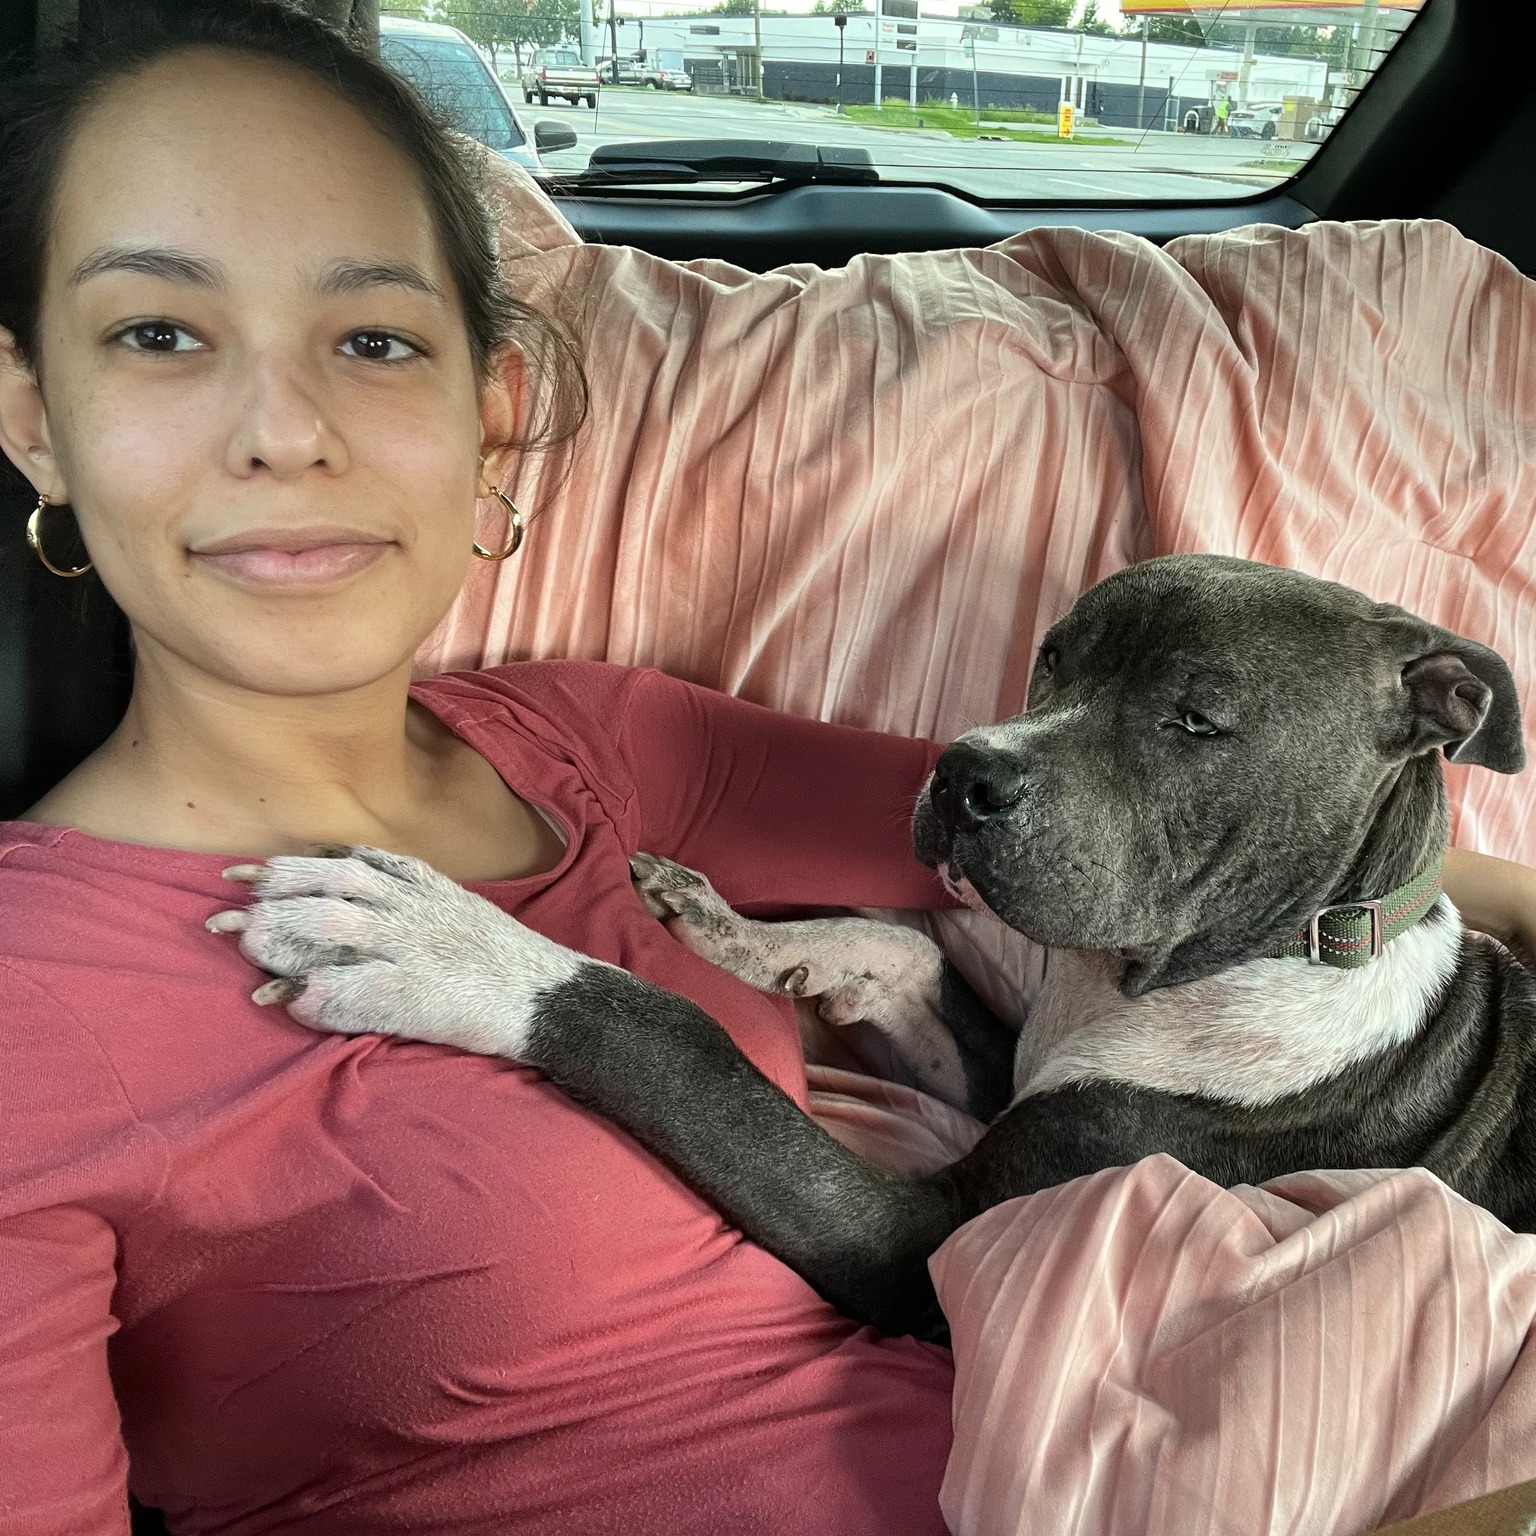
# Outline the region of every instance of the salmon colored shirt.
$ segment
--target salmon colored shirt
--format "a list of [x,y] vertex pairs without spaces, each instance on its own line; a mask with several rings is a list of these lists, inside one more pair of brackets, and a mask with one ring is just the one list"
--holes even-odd
[[[746,1240],[615,1127],[574,1105],[532,1071],[416,1042],[318,1035],[247,1000],[260,975],[202,923],[231,902],[225,857],[112,843],[61,828],[0,823],[0,1531],[7,1536],[105,1536],[126,1531],[125,1480],[179,1532],[540,1536],[942,1536],[937,1493],[950,1440],[951,1357],[932,1345],[881,1338],[838,1315],[789,1269]],[[938,906],[943,897],[906,845],[907,811],[934,755],[928,744],[796,720],[647,672],[586,663],[528,663],[425,682],[415,695],[563,829],[568,847],[553,873],[474,888],[539,932],[694,999],[802,1106],[806,1091],[794,1014],[690,954],[643,911],[629,884],[627,855],[644,848],[703,869],[736,905]]]

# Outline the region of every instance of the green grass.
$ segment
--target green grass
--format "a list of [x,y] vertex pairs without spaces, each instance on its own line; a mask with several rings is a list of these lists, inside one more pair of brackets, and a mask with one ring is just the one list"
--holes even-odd
[[[1056,138],[1054,115],[1036,111],[982,108],[983,127],[976,126],[971,108],[953,108],[943,104],[922,104],[915,112],[905,103],[890,98],[878,109],[872,106],[847,106],[843,114],[854,122],[884,128],[940,131],[960,139],[975,139],[984,135],[1028,143],[1065,142]],[[1074,144],[1129,145],[1131,141],[1106,136],[1077,134],[1070,142]],[[1032,131],[1027,127],[996,127],[997,124],[1042,125],[1050,131]]]

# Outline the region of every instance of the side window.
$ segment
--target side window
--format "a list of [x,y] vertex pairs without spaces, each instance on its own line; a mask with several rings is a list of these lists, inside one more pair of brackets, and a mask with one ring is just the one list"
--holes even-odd
[[526,140],[500,88],[478,56],[469,47],[446,42],[386,35],[381,36],[381,56],[390,67],[414,84],[428,102],[458,130],[497,151],[519,148]]

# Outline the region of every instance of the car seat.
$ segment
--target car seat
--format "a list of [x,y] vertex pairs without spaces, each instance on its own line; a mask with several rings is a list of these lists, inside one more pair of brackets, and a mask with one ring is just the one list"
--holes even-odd
[[[93,574],[70,581],[49,574],[27,546],[24,529],[35,499],[15,486],[19,477],[11,476],[0,491],[0,819],[15,818],[105,739],[122,716],[130,679],[130,650],[126,621]],[[61,559],[69,555],[67,534],[62,539]],[[50,523],[50,546],[60,533]]]

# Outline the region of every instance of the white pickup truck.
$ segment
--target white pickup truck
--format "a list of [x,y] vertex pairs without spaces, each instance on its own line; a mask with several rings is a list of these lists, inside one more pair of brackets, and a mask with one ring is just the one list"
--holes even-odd
[[539,49],[531,61],[521,69],[520,80],[525,102],[547,106],[551,98],[562,98],[574,105],[586,104],[595,110],[598,104],[599,74],[596,68],[585,66],[578,51],[570,46]]

